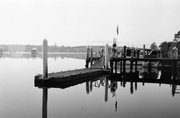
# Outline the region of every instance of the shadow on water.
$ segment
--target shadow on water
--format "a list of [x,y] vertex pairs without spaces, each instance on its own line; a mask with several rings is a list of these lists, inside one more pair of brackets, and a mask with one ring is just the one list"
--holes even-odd
[[[178,70],[156,70],[156,69],[149,71],[145,69],[140,72],[135,72],[132,74],[126,73],[120,76],[109,76],[111,75],[100,77],[101,78],[96,78],[89,80],[81,80],[65,83],[63,83],[59,86],[58,87],[62,89],[64,89],[75,86],[80,84],[85,83],[86,87],[86,92],[87,94],[91,94],[92,91],[93,93],[93,88],[97,88],[104,87],[104,101],[107,102],[108,102],[109,96],[108,94],[112,94],[112,97],[115,98],[114,107],[114,108],[117,113],[118,105],[117,95],[118,85],[119,85],[124,88],[126,87],[127,83],[129,83],[130,87],[129,92],[130,90],[130,94],[134,94],[134,92],[138,90],[138,83],[142,83],[143,86],[145,86],[145,84],[153,83],[154,84],[159,84],[160,87],[162,83],[163,84],[169,84],[172,90],[171,93],[173,98],[176,94],[180,94],[180,90],[178,93],[178,86],[180,86],[180,81],[179,83],[180,77],[180,71]],[[47,112],[48,92],[48,88],[39,88],[43,90],[43,95],[42,93],[43,99],[43,106],[42,104],[43,115],[42,113],[43,118],[47,118]]]

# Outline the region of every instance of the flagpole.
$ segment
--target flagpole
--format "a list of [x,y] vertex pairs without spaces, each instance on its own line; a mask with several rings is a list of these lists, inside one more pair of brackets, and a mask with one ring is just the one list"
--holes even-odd
[[118,41],[119,29],[118,24],[117,26],[117,31],[116,42],[117,45]]

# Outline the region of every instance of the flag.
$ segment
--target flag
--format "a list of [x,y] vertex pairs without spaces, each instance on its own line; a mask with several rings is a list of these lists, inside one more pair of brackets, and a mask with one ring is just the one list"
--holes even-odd
[[117,24],[117,36],[119,33],[119,29]]

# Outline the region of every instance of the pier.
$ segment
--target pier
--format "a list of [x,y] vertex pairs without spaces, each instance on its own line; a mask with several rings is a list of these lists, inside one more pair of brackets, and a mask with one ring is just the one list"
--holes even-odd
[[87,52],[86,63],[85,67],[87,68],[77,69],[73,70],[49,73],[48,74],[47,53],[47,40],[44,40],[43,43],[43,75],[36,75],[35,78],[35,86],[37,87],[44,88],[42,87],[51,88],[51,87],[58,88],[65,88],[71,86],[87,81],[91,79],[100,77],[109,74],[109,70],[105,69],[104,68],[104,62],[102,50],[100,53],[98,57],[93,56],[93,49],[88,47],[87,48]]
[[[173,85],[173,94],[174,96],[177,85],[180,85],[180,75],[179,71],[180,67],[180,60],[178,57],[177,48],[174,52],[172,58],[161,58],[159,54],[155,55],[147,55],[153,51],[148,49],[145,49],[145,46],[143,46],[143,49],[137,49],[131,48],[127,49],[125,45],[123,49],[118,50],[116,43],[111,47],[106,44],[103,49],[98,52],[94,53],[92,48],[89,46],[87,47],[87,51],[85,59],[85,68],[66,71],[62,71],[58,72],[48,73],[48,49],[47,40],[44,40],[42,48],[43,50],[43,74],[36,75],[34,79],[34,83],[35,87],[42,88],[43,91],[42,102],[43,100],[42,113],[43,118],[47,118],[47,106],[48,92],[48,88],[59,88],[64,89],[79,84],[90,81],[96,80],[101,77],[105,77],[107,81],[115,82],[120,81],[124,87],[126,82],[131,82],[131,93],[133,93],[133,81],[137,86],[137,82],[147,83],[169,84]],[[157,78],[157,73],[153,72],[153,69],[157,69],[161,70],[162,68],[161,74],[159,78]],[[142,73],[143,77],[140,77],[140,72],[145,68],[149,71]],[[170,73],[165,71],[170,69]],[[104,100],[107,101],[107,96]],[[143,50],[143,56],[141,53]],[[175,76],[178,75],[178,77]]]
[[[175,57],[176,58],[158,58],[157,56],[153,55],[145,55],[146,52],[146,54],[152,51],[148,49],[145,49],[145,46],[143,46],[143,49],[134,49],[133,48],[128,50],[126,46],[125,45],[122,51],[121,49],[121,54],[120,58],[118,55],[118,51],[116,45],[113,45],[112,49],[107,45],[105,45],[104,49],[100,50],[98,53],[93,53],[93,49],[89,46],[87,47],[87,51],[85,63],[85,68],[58,72],[48,73],[47,54],[47,42],[45,39],[43,42],[43,75],[36,75],[35,78],[35,86],[41,88],[45,87],[49,88],[53,87],[57,88],[65,88],[71,86],[96,78],[106,75],[108,75],[110,79],[119,80],[130,80],[133,78],[137,78],[133,80],[135,80],[141,82],[145,81],[147,82],[151,82],[155,80],[148,80],[143,79],[139,80],[138,75],[139,77],[139,73],[142,68],[148,68],[149,73],[151,73],[151,69],[156,68],[161,69],[165,69],[166,68],[174,70],[174,73],[180,67],[179,65],[180,59],[177,58],[177,53]],[[143,56],[142,58],[139,52],[143,50]],[[176,82],[174,78],[172,82],[172,83],[176,83]],[[168,62],[169,63],[168,65],[164,64]],[[178,81],[177,83],[179,83],[179,79]],[[164,82],[167,83],[167,81]],[[45,46],[44,44],[45,41]]]

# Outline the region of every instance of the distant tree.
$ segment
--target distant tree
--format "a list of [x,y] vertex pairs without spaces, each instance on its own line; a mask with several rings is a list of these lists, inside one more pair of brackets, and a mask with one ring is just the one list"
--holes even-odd
[[166,42],[162,42],[159,47],[160,47],[160,50],[163,57],[168,57],[170,52],[171,52],[171,48],[172,49],[174,45],[177,45],[173,42],[169,42],[165,41]]
[[158,48],[155,42],[153,42],[150,47],[151,50],[157,50]]

